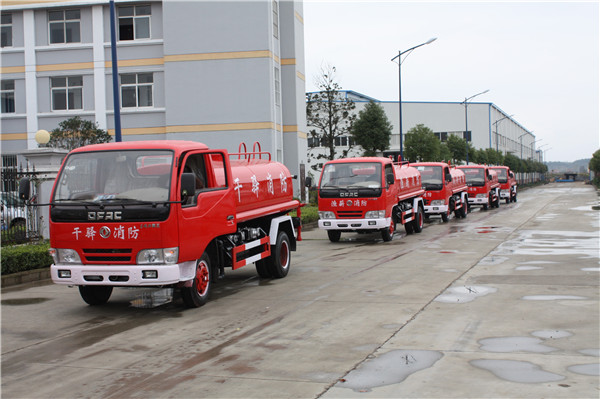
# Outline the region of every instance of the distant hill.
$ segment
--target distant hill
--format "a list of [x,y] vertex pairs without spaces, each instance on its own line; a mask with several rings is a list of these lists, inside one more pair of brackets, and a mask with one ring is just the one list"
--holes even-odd
[[582,159],[572,162],[546,162],[549,171],[564,172],[587,173],[588,169],[588,165],[591,158]]

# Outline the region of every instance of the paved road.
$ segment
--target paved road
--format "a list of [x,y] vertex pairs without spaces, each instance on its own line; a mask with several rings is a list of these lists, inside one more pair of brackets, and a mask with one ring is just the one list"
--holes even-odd
[[221,398],[456,397],[597,398],[600,392],[599,375],[599,225],[598,196],[591,186],[564,182],[521,192],[518,202],[488,211],[474,211],[464,220],[451,219],[447,224],[433,219],[421,234],[397,236],[387,244],[375,236],[345,234],[340,243],[331,244],[321,230],[303,232],[304,240],[293,257],[292,272],[283,280],[258,280],[253,269],[235,271],[216,287],[212,300],[201,309],[183,310],[180,299],[149,310],[129,306],[136,295],[133,290],[117,290],[106,307],[86,307],[75,289],[52,285],[2,290],[2,398],[183,398],[216,397]]

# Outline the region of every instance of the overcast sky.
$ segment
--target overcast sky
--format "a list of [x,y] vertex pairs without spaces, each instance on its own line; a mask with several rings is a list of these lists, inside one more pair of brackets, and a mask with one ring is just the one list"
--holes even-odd
[[336,80],[344,90],[352,90],[383,101],[398,101],[398,66],[390,59],[402,51],[436,37],[437,41],[415,50],[402,64],[402,101],[440,101],[461,102],[467,97],[489,89],[487,93],[473,100],[493,103],[534,134],[539,141],[536,145],[545,151],[546,161],[571,161],[590,157],[600,147],[599,60],[599,25],[600,13],[598,1],[574,2],[473,2],[439,1],[435,2],[375,1],[336,1],[304,0],[304,13],[306,76],[306,91],[317,91],[315,80],[323,66],[331,65],[337,68]]

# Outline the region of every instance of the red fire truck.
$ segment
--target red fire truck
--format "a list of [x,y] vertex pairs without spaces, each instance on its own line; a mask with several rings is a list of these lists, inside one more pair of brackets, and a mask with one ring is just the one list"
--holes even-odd
[[334,160],[327,162],[323,168],[318,189],[319,228],[326,230],[330,241],[335,242],[339,241],[342,232],[372,233],[379,230],[384,241],[392,240],[397,223],[404,224],[407,234],[422,232],[424,217],[423,190],[421,184],[421,177],[418,171],[407,163],[395,163],[390,158],[380,157],[360,157]]
[[[50,206],[50,251],[55,263],[50,268],[54,283],[78,286],[82,299],[92,306],[108,302],[114,287],[170,287],[180,289],[182,300],[187,307],[199,307],[206,303],[214,282],[224,276],[225,268],[236,269],[254,262],[260,277],[281,278],[288,274],[292,251],[296,249],[296,228],[300,228],[299,220],[287,214],[301,205],[293,197],[292,175],[283,164],[271,161],[270,154],[259,151],[228,154],[226,150],[214,150],[197,141],[158,141],[124,142],[92,145],[72,150],[64,160],[53,189]],[[21,186],[22,197],[28,197],[29,184],[25,181]]]
[[468,189],[463,171],[458,169],[454,166],[445,163],[437,162],[423,162],[410,164],[420,172],[423,187],[426,191],[423,196],[425,204],[425,215],[441,215],[442,221],[447,222],[452,211],[457,218],[463,218],[467,216],[468,198]]
[[496,172],[492,170],[486,165],[478,165],[473,164],[469,165],[461,165],[456,168],[463,171],[465,175],[468,188],[468,200],[469,206],[480,206],[485,210],[492,207],[499,208],[499,188],[500,186]]
[[505,200],[506,203],[513,202],[517,202],[517,184],[516,179],[513,173],[508,166],[492,166],[491,169],[496,172],[498,176],[498,180],[500,184],[500,198]]

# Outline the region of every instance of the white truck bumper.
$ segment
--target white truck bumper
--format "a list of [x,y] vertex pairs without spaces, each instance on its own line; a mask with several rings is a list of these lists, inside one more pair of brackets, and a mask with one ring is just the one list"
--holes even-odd
[[391,221],[391,217],[387,218],[377,219],[319,219],[318,223],[319,229],[330,230],[377,230],[390,227]]
[[501,190],[500,193],[500,198],[510,198],[510,190]]
[[[67,264],[51,265],[50,269],[53,282],[57,284],[74,285],[127,286],[132,287],[169,285],[194,279],[196,262],[195,264],[194,260],[177,264],[169,265],[83,265],[80,264],[76,265]],[[156,278],[145,278],[143,275],[149,271],[156,271]]]
[[438,214],[447,213],[448,211],[448,205],[437,205],[433,206],[429,205],[424,207],[425,211],[425,213],[430,214]]
[[479,198],[469,197],[468,200],[469,204],[478,205],[487,205],[488,203],[488,198]]

